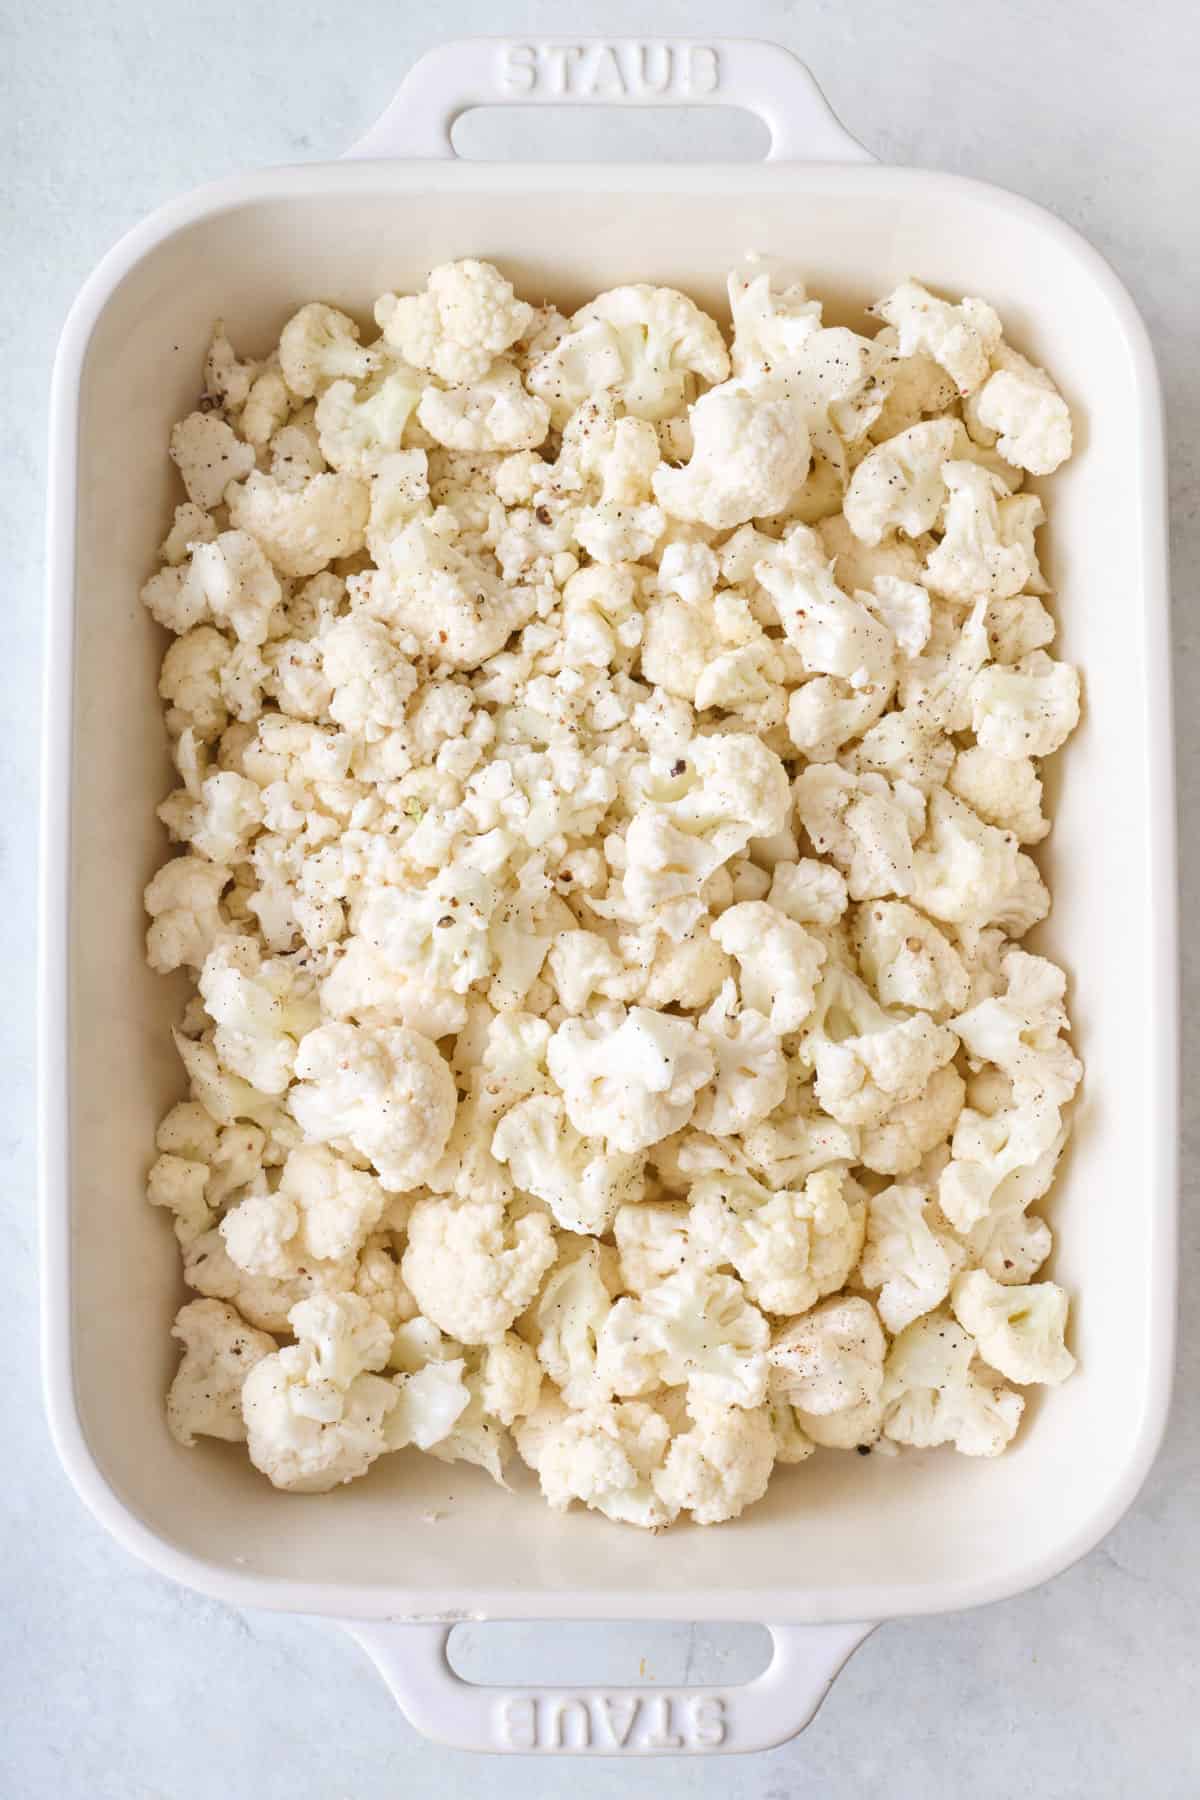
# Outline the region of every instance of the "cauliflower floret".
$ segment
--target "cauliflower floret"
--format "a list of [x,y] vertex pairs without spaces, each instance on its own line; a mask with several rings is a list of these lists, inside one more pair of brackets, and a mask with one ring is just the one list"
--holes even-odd
[[988,825],[960,800],[940,788],[931,794],[928,829],[917,845],[913,859],[913,898],[922,910],[940,920],[976,930],[997,923],[1014,935],[1021,935],[1048,912],[1049,899],[1034,863],[1020,852],[1016,835]]
[[772,1112],[783,1101],[787,1087],[787,1069],[780,1042],[780,1029],[753,1007],[737,1008],[734,982],[726,981],[717,997],[698,1021],[698,1028],[714,1059],[715,1072],[710,1084],[701,1092],[691,1122],[696,1129],[720,1136],[744,1130]]
[[652,1406],[636,1402],[597,1406],[581,1412],[568,1412],[556,1401],[544,1401],[532,1415],[518,1422],[514,1435],[522,1459],[537,1473],[543,1496],[554,1510],[565,1511],[575,1499],[615,1520],[655,1530],[669,1523],[675,1514],[656,1492],[651,1478],[663,1464],[671,1433],[666,1420]]
[[186,587],[194,594],[198,618],[209,618],[232,629],[241,643],[261,646],[269,634],[271,615],[283,596],[279,581],[254,536],[241,529],[220,533],[213,541],[194,544],[185,577]]
[[874,900],[858,907],[852,929],[860,966],[883,1006],[902,1006],[924,1011],[940,1019],[964,1009],[970,992],[970,980],[961,956],[941,930],[911,906],[899,901]]
[[533,589],[506,586],[479,558],[462,549],[427,520],[413,519],[389,544],[386,583],[372,586],[372,608],[395,629],[411,634],[424,654],[452,668],[474,669],[501,650],[510,636],[530,619],[536,603]]
[[802,416],[788,400],[749,391],[739,383],[731,382],[706,392],[689,410],[694,449],[684,468],[661,467],[654,475],[652,488],[661,506],[674,517],[724,531],[752,519],[782,512],[801,486],[810,465],[809,435]]
[[850,1296],[826,1300],[801,1319],[786,1325],[775,1335],[768,1354],[772,1395],[789,1403],[804,1433],[820,1446],[847,1449],[873,1443],[880,1434],[885,1339],[872,1305],[861,1297]]
[[1040,1383],[1055,1385],[1066,1379],[1075,1369],[1075,1358],[1063,1342],[1069,1307],[1067,1294],[1052,1281],[1027,1286],[999,1284],[980,1268],[960,1275],[953,1286],[952,1307],[959,1324],[974,1337],[981,1357],[1004,1377],[1021,1385]]
[[652,783],[645,805],[635,814],[626,835],[627,866],[623,888],[637,918],[644,918],[653,908],[677,897],[694,895],[722,863],[744,851],[752,839],[772,836],[784,827],[789,809],[787,774],[779,758],[756,738],[739,732],[694,738],[665,781]]
[[859,1133],[859,1157],[866,1167],[878,1173],[895,1176],[910,1173],[935,1146],[942,1143],[953,1129],[963,1105],[965,1085],[953,1064],[947,1064],[934,1072],[922,1093],[891,1108],[879,1124],[863,1127]]
[[958,753],[948,778],[948,789],[987,823],[1016,836],[1021,843],[1038,843],[1048,834],[1051,825],[1042,812],[1042,783],[1029,755],[1005,756],[977,744]]
[[989,434],[996,433],[996,448],[1008,461],[1038,476],[1052,473],[1072,454],[1071,418],[1067,405],[1046,372],[1003,344],[992,353],[993,371],[973,400],[973,417]]
[[826,557],[830,559],[835,579],[843,591],[873,593],[877,579],[890,579],[909,585],[919,583],[925,558],[933,540],[924,537],[914,542],[895,534],[875,546],[866,546],[854,534],[842,512],[818,521],[815,528]]
[[183,564],[194,544],[213,541],[218,532],[218,526],[209,513],[190,501],[175,507],[172,528],[160,547],[160,555],[165,563],[173,567]]
[[981,596],[999,600],[1017,594],[1037,572],[1029,535],[1030,510],[1025,496],[1010,497],[1003,479],[970,460],[954,460],[944,463],[941,475],[947,491],[943,537],[927,558],[922,579],[932,592],[966,605]]
[[873,310],[896,330],[899,355],[906,358],[923,352],[949,373],[962,396],[972,394],[987,379],[991,359],[1001,340],[1001,323],[993,308],[981,299],[967,297],[957,305],[940,299],[913,279],[901,283],[887,298],[877,303]]
[[366,477],[381,472],[390,456],[401,451],[405,431],[425,389],[423,381],[404,366],[386,368],[361,388],[349,380],[335,380],[326,388],[316,406],[315,421],[322,457],[333,469]]
[[812,859],[781,861],[773,869],[768,901],[773,908],[802,925],[832,926],[845,913],[848,902],[846,882],[839,870]]
[[531,365],[527,381],[531,390],[550,405],[553,423],[560,427],[577,407],[607,390],[627,412],[643,420],[660,421],[680,412],[694,394],[697,375],[709,384],[724,382],[729,373],[729,358],[719,327],[687,297],[673,289],[634,284],[605,292],[573,315],[569,331]]
[[856,901],[913,892],[916,880],[914,844],[921,837],[926,817],[926,798],[918,788],[903,779],[893,782],[873,771],[858,775],[831,764],[811,764],[802,770],[794,788],[797,816],[817,852],[830,857],[846,874],[850,898]]
[[890,1013],[876,1002],[862,982],[841,965],[829,967],[817,992],[816,1006],[803,1041],[803,1055],[816,1071],[815,1093],[822,1107],[845,1125],[872,1126],[880,1124],[892,1109],[921,1095],[935,1071],[950,1060],[957,1048],[956,1033],[922,1013],[903,1015]]
[[793,1315],[807,1311],[819,1298],[840,1288],[846,1281],[862,1246],[863,1218],[862,1208],[850,1206],[843,1194],[844,1178],[841,1171],[825,1170],[810,1175],[802,1192],[772,1192],[750,1179],[716,1175],[702,1179],[690,1189],[688,1235],[697,1242],[704,1261],[713,1266],[732,1265],[752,1299],[764,1312]]
[[621,1285],[635,1294],[642,1294],[690,1263],[703,1267],[705,1263],[705,1248],[690,1232],[690,1208],[683,1202],[648,1201],[639,1205],[622,1207],[616,1216],[614,1233],[620,1257]]
[[169,454],[178,467],[190,500],[199,508],[209,511],[221,503],[228,484],[241,480],[254,469],[256,459],[253,447],[241,441],[231,427],[217,413],[196,411],[172,428]]
[[288,1093],[287,1105],[309,1141],[349,1145],[372,1163],[388,1192],[407,1192],[423,1181],[445,1149],[458,1103],[453,1077],[435,1044],[418,1032],[406,1028],[324,1024],[304,1035],[295,1052],[294,1067],[297,1083]]
[[987,665],[975,677],[971,685],[972,726],[982,748],[1007,758],[1044,757],[1059,749],[1078,723],[1080,682],[1077,670],[1069,664],[1054,660],[1039,649],[1012,666]]
[[864,1287],[879,1290],[876,1305],[885,1328],[894,1335],[914,1320],[934,1309],[947,1297],[954,1272],[961,1265],[965,1251],[949,1233],[937,1231],[925,1217],[930,1207],[930,1194],[923,1187],[895,1185],[870,1198],[867,1208],[866,1237],[859,1269]]
[[220,898],[232,878],[231,871],[222,865],[191,854],[174,858],[161,867],[144,890],[144,905],[151,920],[146,939],[148,965],[158,973],[168,973],[182,965],[200,970],[226,927],[220,908]]
[[599,1366],[599,1347],[603,1328],[611,1310],[617,1279],[611,1248],[591,1240],[574,1252],[566,1251],[549,1273],[537,1301],[521,1328],[535,1343],[537,1359],[570,1407],[585,1409],[611,1399],[611,1388]]
[[265,1095],[282,1094],[293,1077],[299,1039],[317,1023],[317,1009],[309,981],[286,958],[263,959],[254,939],[231,937],[217,943],[206,958],[197,983],[207,1012],[217,1025],[212,1044],[219,1064]]
[[494,359],[524,335],[535,318],[533,307],[516,298],[512,286],[491,263],[466,259],[434,267],[430,272],[424,293],[412,296],[384,295],[375,305],[375,318],[386,340],[412,366],[430,371],[447,384],[471,384],[483,379]]
[[279,342],[279,360],[282,376],[291,393],[303,399],[311,398],[339,378],[362,379],[370,370],[370,355],[358,342],[359,328],[347,315],[327,305],[315,302],[304,305],[284,326]]
[[1053,1106],[1063,1106],[1073,1094],[1082,1076],[1082,1067],[1060,1034],[1070,1026],[1063,1003],[1066,975],[1050,961],[1012,948],[1002,959],[1001,967],[1007,985],[1005,993],[984,1000],[951,1022],[971,1057],[997,1065],[1011,1080],[1016,1105],[1044,1101]]
[[242,1404],[251,1461],[277,1486],[295,1492],[322,1492],[363,1475],[380,1454],[393,1446],[387,1435],[388,1420],[400,1396],[396,1384],[373,1372],[385,1367],[393,1336],[386,1323],[355,1295],[308,1299],[292,1308],[289,1318],[297,1343],[264,1358],[253,1368],[242,1389]]
[[234,526],[254,539],[280,574],[290,577],[312,576],[331,562],[363,549],[370,506],[369,487],[355,475],[343,472],[320,473],[293,490],[274,477],[255,470],[229,494],[229,513]]
[[697,1524],[715,1524],[739,1517],[745,1508],[764,1496],[776,1457],[776,1434],[768,1407],[730,1407],[690,1398],[688,1408],[694,1422],[687,1431],[673,1438],[663,1466],[652,1475],[654,1490],[672,1515],[689,1510]]
[[1013,1438],[1024,1408],[1024,1398],[1003,1386],[993,1373],[977,1362],[975,1341],[943,1310],[917,1319],[896,1337],[887,1356],[882,1392],[884,1436],[894,1442],[926,1449],[950,1442],[961,1454],[987,1456],[999,1455]]
[[401,1265],[404,1279],[424,1314],[450,1336],[467,1345],[499,1341],[532,1300],[558,1251],[549,1217],[538,1211],[512,1219],[500,1203],[488,1200],[455,1201],[441,1198],[419,1200],[409,1220],[407,1246]]
[[889,627],[869,607],[846,595],[836,584],[820,538],[810,527],[792,526],[783,541],[754,568],[757,580],[773,601],[786,636],[809,673],[837,676],[857,691],[882,687],[889,695],[894,682],[895,639]]
[[567,1117],[563,1102],[553,1095],[539,1095],[522,1101],[503,1117],[492,1139],[492,1155],[509,1166],[516,1188],[545,1202],[564,1231],[600,1235],[610,1230],[619,1205],[640,1199],[644,1190],[644,1154],[628,1155],[606,1151],[600,1139],[581,1135]]
[[190,730],[196,740],[207,743],[219,737],[227,725],[229,717],[222,679],[230,659],[231,649],[228,639],[210,626],[199,626],[188,631],[169,646],[163,661],[158,688],[160,697],[169,703],[167,715],[168,729],[181,736],[184,730]]
[[726,909],[711,929],[715,942],[737,960],[742,1004],[768,1019],[772,1030],[782,1036],[800,1029],[813,1009],[817,982],[827,953],[822,942],[766,901],[747,901]]
[[844,505],[845,516],[856,537],[874,547],[897,529],[914,539],[935,526],[947,495],[941,469],[954,453],[963,429],[957,420],[941,418],[914,425],[873,450],[858,464],[847,488]]
[[769,1327],[762,1313],[748,1301],[740,1281],[688,1265],[635,1298],[619,1298],[606,1318],[599,1334],[598,1361],[600,1371],[617,1395],[646,1394],[662,1384],[671,1387],[687,1384],[689,1393],[722,1405],[756,1407],[765,1400]]
[[526,1417],[537,1408],[542,1384],[542,1371],[534,1351],[513,1333],[507,1333],[500,1340],[484,1347],[480,1370],[480,1398],[484,1413],[499,1420],[505,1427],[511,1427],[518,1418]]
[[714,1055],[692,1022],[636,1006],[626,1012],[622,1008],[609,1020],[565,1019],[555,1032],[546,1051],[549,1070],[562,1092],[568,1119],[581,1136],[597,1135],[605,1140],[610,1151],[632,1156],[684,1126],[692,1116],[698,1092],[712,1078],[715,1068]]
[[198,797],[190,798],[185,790],[179,790],[158,808],[159,816],[167,825],[174,840],[187,842],[197,852],[216,864],[229,865],[245,859],[250,841],[262,823],[264,814],[261,793],[255,783],[232,771],[223,771],[205,779],[200,785]]
[[1014,1184],[1049,1158],[1052,1171],[1065,1137],[1058,1107],[1037,1096],[1022,1106],[1002,1106],[991,1116],[967,1107],[959,1117],[951,1147],[952,1157],[939,1178],[939,1204],[956,1231],[967,1233],[987,1219],[1009,1211],[1008,1198]]
[[427,387],[416,412],[420,424],[438,443],[459,451],[509,452],[536,448],[545,439],[550,423],[549,407],[540,399],[525,393],[517,368],[500,360],[483,376],[466,385],[441,390]]
[[289,1153],[276,1191],[249,1194],[221,1221],[220,1232],[233,1262],[250,1273],[290,1279],[305,1260],[339,1261],[356,1256],[384,1213],[387,1195],[377,1180],[322,1146],[305,1146]]
[[167,1422],[173,1438],[190,1448],[199,1434],[239,1443],[247,1439],[241,1401],[243,1384],[253,1368],[277,1348],[273,1337],[247,1326],[232,1307],[210,1298],[185,1304],[177,1316],[171,1333],[185,1348],[167,1398]]
[[289,418],[294,402],[279,368],[268,365],[253,381],[239,421],[241,431],[246,441],[257,449],[264,447]]
[[368,742],[404,725],[407,705],[419,682],[411,662],[397,650],[386,628],[376,620],[353,613],[331,625],[318,639],[323,674],[329,686],[328,714],[338,724]]

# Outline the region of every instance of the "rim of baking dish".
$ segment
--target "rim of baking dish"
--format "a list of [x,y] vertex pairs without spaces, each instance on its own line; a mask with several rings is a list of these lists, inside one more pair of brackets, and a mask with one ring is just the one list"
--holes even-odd
[[[1165,459],[1160,385],[1148,331],[1128,291],[1106,260],[1084,237],[1043,207],[992,184],[945,172],[874,164],[549,164],[397,160],[289,166],[227,177],[165,203],[121,238],[86,279],[64,322],[51,384],[47,512],[38,973],[38,1148],[42,1375],[49,1429],[65,1471],[90,1513],[133,1555],[176,1582],[233,1604],[360,1618],[661,1618],[734,1619],[826,1622],[952,1611],[1009,1598],[1061,1573],[1106,1537],[1136,1498],[1158,1453],[1167,1422],[1174,1360],[1178,1221],[1178,1004],[1175,779],[1172,726]],[[394,1584],[371,1585],[262,1576],[180,1550],[141,1520],[103,1474],[92,1453],[77,1409],[73,1371],[68,1060],[72,731],[78,400],[86,354],[101,312],[123,277],[168,235],[207,218],[269,199],[418,190],[644,192],[649,179],[659,193],[703,189],[715,199],[770,187],[845,190],[891,188],[973,195],[1050,233],[1079,261],[1116,315],[1134,366],[1142,426],[1136,495],[1148,601],[1144,622],[1148,690],[1147,749],[1157,786],[1148,826],[1152,864],[1161,894],[1146,1002],[1156,1020],[1161,1067],[1150,1125],[1148,1193],[1154,1197],[1149,1304],[1149,1376],[1128,1464],[1085,1525],[1054,1550],[1004,1572],[921,1586],[697,1590],[685,1598],[621,1589],[600,1594],[567,1588],[536,1595],[529,1606],[515,1588],[447,1590],[445,1608],[430,1612],[428,1595]]]

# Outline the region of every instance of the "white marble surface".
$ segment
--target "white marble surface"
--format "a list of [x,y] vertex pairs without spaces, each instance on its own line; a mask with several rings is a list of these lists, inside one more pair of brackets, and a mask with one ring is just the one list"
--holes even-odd
[[[737,1800],[781,1800],[801,1792],[835,1800],[876,1793],[932,1800],[1141,1796],[1186,1800],[1200,1792],[1200,1521],[1196,1485],[1200,1443],[1196,1141],[1200,1111],[1186,1106],[1183,1351],[1168,1443],[1138,1503],[1104,1546],[1042,1590],[976,1614],[887,1625],[860,1651],[806,1736],[772,1754],[707,1764],[488,1762],[431,1747],[411,1731],[356,1648],[334,1629],[301,1619],[241,1615],[172,1587],[129,1561],[85,1514],[58,1469],[40,1415],[36,1372],[31,1039],[44,418],[48,369],[58,326],[75,289],[105,247],[157,202],[235,167],[335,155],[380,112],[400,71],[427,41],[473,30],[549,31],[567,22],[559,5],[445,0],[433,11],[396,0],[258,7],[221,0],[153,6],[142,0],[9,0],[0,25],[0,574],[0,665],[5,669],[7,728],[0,739],[0,816],[7,901],[0,926],[6,1006],[0,1021],[0,1210],[8,1351],[0,1391],[0,1568],[0,1793],[21,1800],[377,1800],[400,1793],[625,1796],[691,1792]],[[1200,41],[1194,9],[1177,0],[1133,10],[1112,0],[1011,0],[1002,8],[916,0],[889,9],[865,0],[745,0],[735,13],[708,0],[583,1],[569,10],[571,30],[745,31],[781,40],[807,56],[849,129],[882,158],[963,170],[1032,195],[1080,228],[1117,264],[1156,336],[1170,409],[1175,510],[1175,585],[1185,922],[1197,905],[1200,648],[1191,610],[1200,559],[1196,440],[1200,398],[1194,315],[1200,270]],[[737,1674],[751,1666],[753,1632],[605,1632],[603,1673],[628,1680],[644,1653],[657,1680]],[[639,146],[743,153],[759,141],[741,122],[678,119],[640,124]],[[527,1627],[500,1649],[472,1633],[471,1668],[557,1667],[559,1640]],[[576,1675],[602,1674],[575,1634],[568,1648]],[[1185,955],[1188,1013],[1200,969]],[[576,120],[560,141],[584,144]]]

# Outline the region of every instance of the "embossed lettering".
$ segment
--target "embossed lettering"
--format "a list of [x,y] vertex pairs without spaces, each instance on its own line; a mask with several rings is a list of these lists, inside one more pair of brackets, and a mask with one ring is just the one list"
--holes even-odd
[[683,88],[692,97],[716,92],[720,84],[720,70],[718,54],[714,48],[702,45],[692,45],[688,48]]
[[710,1748],[721,1745],[725,1740],[727,1732],[724,1699],[718,1696],[705,1696],[692,1699],[689,1708],[692,1739],[696,1747]]
[[580,72],[579,93],[588,95],[620,97],[627,92],[626,82],[614,48],[610,45],[597,45],[594,50],[591,68],[584,67]]
[[538,1747],[538,1736],[536,1703],[533,1698],[510,1696],[498,1702],[495,1713],[496,1734],[502,1746],[515,1750],[532,1750]]
[[628,1743],[640,1713],[640,1700],[635,1696],[620,1697],[603,1694],[598,1701],[611,1742],[618,1747],[624,1748]]
[[645,93],[667,93],[671,87],[674,71],[674,56],[672,45],[660,43],[647,44],[643,43],[634,46],[634,69],[633,84],[635,91]]
[[684,1747],[685,1740],[672,1729],[672,1702],[670,1697],[663,1695],[648,1699],[645,1703],[651,1722],[649,1731],[643,1740],[644,1746],[649,1749],[678,1749]]
[[[587,1700],[577,1697],[547,1702],[547,1729],[542,1739],[541,1748],[590,1748],[592,1739],[591,1711]],[[574,1746],[570,1742],[570,1722],[573,1718],[578,1724]]]
[[510,43],[501,46],[498,54],[496,79],[497,85],[502,92],[523,95],[533,92],[537,85],[537,53],[534,45]]

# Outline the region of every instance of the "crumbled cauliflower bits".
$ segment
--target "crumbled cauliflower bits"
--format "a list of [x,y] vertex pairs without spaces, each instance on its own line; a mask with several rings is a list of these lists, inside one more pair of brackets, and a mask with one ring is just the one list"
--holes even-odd
[[176,783],[158,809],[173,849],[145,890],[149,966],[188,973],[193,991],[174,1032],[186,1090],[157,1130],[145,1191],[179,1241],[187,1287],[166,1421],[180,1447],[225,1438],[281,1490],[326,1493],[400,1449],[474,1466],[505,1489],[523,1464],[547,1503],[651,1530],[734,1521],[764,1495],[775,1468],[834,1451],[1001,1453],[1019,1428],[1026,1387],[1069,1377],[1068,1294],[1042,1271],[1052,1249],[1053,1187],[1082,1070],[1069,1041],[1065,972],[1019,945],[1051,903],[1030,848],[1049,833],[1042,774],[1081,718],[1079,673],[1052,653],[1056,622],[1037,547],[1048,499],[1022,489],[1070,456],[1071,411],[1048,373],[1007,343],[993,307],[905,280],[873,307],[873,335],[824,322],[821,301],[756,258],[729,276],[729,331],[678,290],[628,282],[563,315],[483,260],[462,259],[351,317],[327,295],[304,304],[256,359],[236,348],[236,320],[215,321],[195,405],[163,446],[182,482],[142,601],[169,638],[158,684]]

